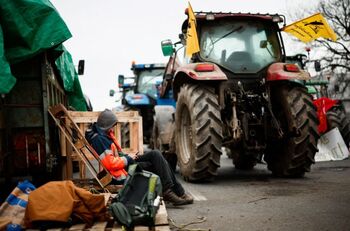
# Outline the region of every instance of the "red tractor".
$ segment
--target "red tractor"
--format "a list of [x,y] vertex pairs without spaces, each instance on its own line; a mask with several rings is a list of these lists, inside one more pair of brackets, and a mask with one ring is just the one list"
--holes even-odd
[[[180,172],[186,180],[193,181],[212,180],[217,174],[223,147],[229,149],[236,169],[252,169],[263,157],[274,176],[300,177],[310,170],[310,166],[314,163],[314,156],[317,150],[317,142],[319,135],[317,128],[318,122],[315,107],[312,102],[312,98],[303,83],[311,76],[294,64],[285,64],[285,53],[279,26],[284,17],[280,15],[259,14],[198,12],[195,16],[197,23],[196,29],[198,36],[200,52],[193,54],[187,63],[179,64],[177,60],[178,48],[168,40],[162,42],[163,54],[171,56],[163,82],[161,92],[172,89],[176,103],[176,110],[174,114],[173,134],[167,141],[163,141],[162,145],[172,148],[169,153],[176,153]],[[186,50],[186,35],[188,24],[188,18],[182,26],[181,42]],[[156,120],[154,126],[160,126]],[[162,134],[158,127],[158,134]]]
[[314,100],[314,103],[317,108],[317,112],[320,123],[318,128],[321,135],[331,130],[336,127],[338,128],[342,136],[347,147],[349,148],[350,142],[350,122],[346,115],[345,109],[343,105],[341,100],[331,99],[325,96]]

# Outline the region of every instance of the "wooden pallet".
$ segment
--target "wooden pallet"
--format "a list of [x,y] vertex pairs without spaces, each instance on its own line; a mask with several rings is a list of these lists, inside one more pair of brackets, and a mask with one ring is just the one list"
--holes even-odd
[[[126,230],[124,229],[118,224],[112,220],[104,222],[96,222],[90,227],[89,227],[85,224],[77,224],[72,226],[68,228],[62,228],[48,229],[48,231],[104,231],[122,231]],[[170,229],[168,221],[168,216],[164,202],[165,201],[161,201],[161,204],[155,218],[155,225],[151,227],[145,226],[136,226],[133,231],[170,231]],[[108,193],[105,193],[105,200],[107,205],[111,200],[111,198],[112,194]],[[38,231],[40,230],[34,229],[27,229],[27,231]]]
[[[170,229],[168,221],[168,217],[164,202],[162,202],[157,213],[155,222],[155,226],[151,227],[143,226],[136,226],[133,231],[170,231]],[[115,222],[96,222],[92,227],[88,228],[86,228],[85,224],[78,224],[73,226],[66,230],[70,231],[93,230],[98,230],[119,231],[124,231],[120,225]]]
[[[115,135],[120,144],[122,134],[121,133],[121,126],[124,122],[129,124],[130,133],[129,135],[130,141],[130,147],[123,147],[123,152],[130,154],[138,152],[141,154],[143,153],[143,139],[142,122],[142,118],[137,111],[123,111],[121,112],[115,112],[118,119],[118,123],[115,127]],[[86,112],[68,111],[68,113],[73,120],[78,126],[84,135],[89,126],[93,123],[96,122],[100,112]]]

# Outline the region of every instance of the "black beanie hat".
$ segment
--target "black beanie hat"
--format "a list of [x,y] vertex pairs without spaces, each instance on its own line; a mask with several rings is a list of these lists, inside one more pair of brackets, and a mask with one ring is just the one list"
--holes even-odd
[[106,110],[102,111],[98,117],[97,121],[97,125],[103,130],[106,131],[114,126],[117,122],[117,118],[115,114],[115,113],[108,109],[104,109]]

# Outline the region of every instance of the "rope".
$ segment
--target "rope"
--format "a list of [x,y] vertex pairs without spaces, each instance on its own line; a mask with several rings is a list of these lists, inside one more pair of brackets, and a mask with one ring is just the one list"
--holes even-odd
[[186,224],[176,225],[174,221],[173,220],[169,218],[170,224],[171,226],[175,227],[177,231],[210,231],[210,229],[194,228],[186,228],[189,226],[195,224],[199,224],[204,222],[208,219],[205,217],[197,217],[197,220],[192,221]]

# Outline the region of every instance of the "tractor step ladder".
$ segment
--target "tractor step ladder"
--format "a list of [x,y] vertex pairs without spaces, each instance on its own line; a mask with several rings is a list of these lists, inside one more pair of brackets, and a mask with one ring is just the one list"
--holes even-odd
[[[100,160],[99,156],[86,140],[84,135],[68,112],[64,105],[59,104],[49,108],[49,113],[52,117],[57,125],[77,154],[87,167],[91,174],[95,178],[99,185],[103,188],[107,185],[112,181],[112,177],[105,167],[103,165]],[[99,166],[94,166],[89,157],[93,156],[97,162],[98,162]],[[101,171],[98,169],[102,167]],[[62,136],[60,139],[64,139]]]

